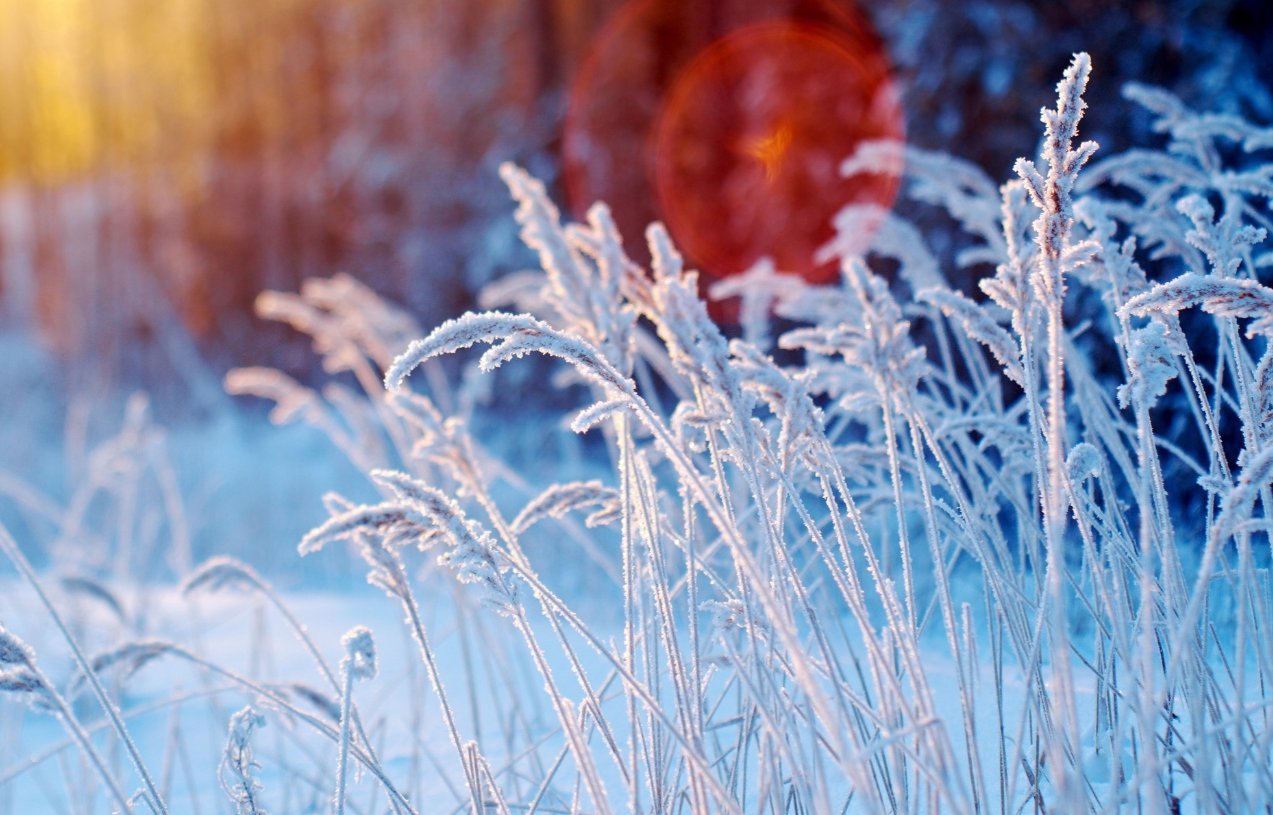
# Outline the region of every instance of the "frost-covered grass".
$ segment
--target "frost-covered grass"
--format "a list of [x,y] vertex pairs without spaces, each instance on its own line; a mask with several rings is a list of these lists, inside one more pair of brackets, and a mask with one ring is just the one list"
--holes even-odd
[[[888,172],[904,164],[912,199],[945,209],[960,229],[956,269],[943,269],[921,235],[897,214],[848,207],[827,255],[853,247],[864,224],[878,230],[867,257],[846,257],[836,285],[812,286],[762,263],[710,293],[740,299],[741,337],[729,341],[708,317],[697,283],[660,225],[648,229],[652,269],[630,262],[603,204],[581,224],[564,225],[540,185],[516,167],[504,168],[526,239],[542,265],[488,289],[486,306],[427,333],[349,278],[311,281],[299,295],[263,294],[260,311],[310,334],[337,382],[320,394],[271,370],[237,370],[227,388],[274,399],[276,421],[303,420],[324,429],[380,493],[370,504],[329,494],[329,519],[300,541],[301,555],[326,559],[348,546],[403,623],[346,629],[307,629],[265,577],[228,558],[195,568],[181,595],[196,610],[212,595],[252,598],[315,667],[305,685],[287,684],[201,640],[200,626],[162,640],[119,637],[96,656],[76,657],[61,683],[41,669],[45,651],[82,653],[70,624],[62,641],[42,636],[37,657],[13,636],[0,645],[0,686],[60,719],[102,781],[65,797],[67,811],[127,795],[134,810],[163,812],[178,782],[206,790],[217,777],[237,812],[933,812],[1250,812],[1273,808],[1273,730],[1268,725],[1270,512],[1273,502],[1273,290],[1261,285],[1273,134],[1235,119],[1193,113],[1162,91],[1133,86],[1126,95],[1155,114],[1168,145],[1103,159],[1077,138],[1089,63],[1077,55],[1045,113],[1041,154],[1001,188],[966,163],[889,144],[868,145],[844,164],[845,173]],[[126,715],[84,734],[134,670],[162,659],[239,698],[223,718],[219,768],[174,770],[174,736],[159,754],[133,744]],[[586,433],[591,453],[533,468],[571,472],[542,484],[501,461],[501,433],[533,438]],[[550,357],[554,385],[579,402],[564,426],[518,407],[518,365],[547,370],[526,356]],[[444,359],[477,346],[479,363],[456,380]],[[416,653],[401,671],[376,670],[393,650]],[[981,272],[980,295],[954,290],[947,281]],[[482,394],[514,409],[479,419]],[[62,587],[103,601],[109,588]],[[287,732],[287,742],[270,742],[270,723]]]

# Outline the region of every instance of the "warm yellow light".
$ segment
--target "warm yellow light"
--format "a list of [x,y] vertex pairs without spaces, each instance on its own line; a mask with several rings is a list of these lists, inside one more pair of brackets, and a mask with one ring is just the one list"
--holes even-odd
[[17,178],[55,183],[100,169],[189,162],[198,153],[211,96],[207,34],[208,4],[203,0],[0,0],[0,181]]

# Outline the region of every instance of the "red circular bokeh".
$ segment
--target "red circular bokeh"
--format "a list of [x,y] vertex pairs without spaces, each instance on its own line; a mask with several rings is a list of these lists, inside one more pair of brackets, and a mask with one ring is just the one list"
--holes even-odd
[[718,278],[740,272],[762,256],[772,257],[779,268],[819,282],[834,277],[834,266],[814,264],[814,252],[833,236],[832,216],[849,202],[890,206],[898,186],[896,176],[887,174],[841,179],[837,167],[863,140],[903,138],[903,122],[883,45],[859,11],[846,1],[734,0],[700,4],[674,0],[633,0],[610,21],[595,41],[571,93],[564,139],[565,189],[571,209],[579,216],[594,200],[608,201],[630,252],[645,261],[640,239],[647,222],[662,219],[686,256],[708,276]]

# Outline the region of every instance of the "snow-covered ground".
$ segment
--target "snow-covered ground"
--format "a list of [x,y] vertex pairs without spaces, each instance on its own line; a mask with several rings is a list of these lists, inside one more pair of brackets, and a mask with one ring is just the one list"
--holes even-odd
[[[231,713],[252,702],[267,719],[255,745],[265,810],[284,813],[327,812],[334,787],[335,744],[223,676],[188,665],[182,657],[164,655],[115,685],[123,717],[142,754],[163,780],[163,791],[172,812],[224,812],[230,799],[209,780],[217,777]],[[342,659],[340,637],[357,624],[375,633],[380,675],[356,691],[356,704],[387,773],[423,812],[453,812],[461,772],[399,606],[371,587],[356,591],[287,593],[283,599],[332,667]],[[179,644],[208,661],[280,693],[306,712],[322,715],[320,707],[296,693],[296,682],[334,701],[337,695],[293,630],[268,602],[242,594],[190,598],[166,587],[121,587],[113,593],[125,617],[99,598],[52,584],[51,591],[78,638],[91,649],[125,641],[157,639]],[[465,609],[469,619],[462,624],[451,595],[424,602],[425,622],[448,688],[453,694],[461,733],[489,745],[486,758],[496,766],[511,757],[499,744],[507,732],[488,703],[505,695],[498,685],[521,686],[506,695],[539,701],[534,670],[503,619],[483,610]],[[58,720],[41,710],[6,702],[0,709],[0,814],[100,811],[105,804],[93,784],[73,781],[91,772]],[[39,647],[38,659],[56,683],[67,687],[77,672],[68,650],[28,586],[7,578],[0,583],[0,621]],[[1009,668],[1003,699],[979,695],[975,712],[982,756],[995,757],[1001,743],[995,706],[1002,704],[1010,721],[1028,704],[1019,672]],[[935,692],[936,713],[944,722],[961,720],[957,669],[939,647],[924,654],[924,665]],[[96,703],[83,688],[74,707],[120,775],[140,788]],[[562,747],[562,740],[551,710],[545,704],[517,711],[529,739],[546,762]],[[366,774],[351,787],[351,805],[361,812],[387,812],[387,803]],[[604,640],[621,638],[621,623],[601,608],[589,615]],[[578,653],[588,674],[604,675],[605,661],[584,647]],[[993,666],[988,660],[973,667],[979,688],[994,688]],[[1085,727],[1091,728],[1091,683],[1079,682]],[[558,653],[551,667],[569,687],[570,664]],[[621,789],[617,766],[603,764],[610,790]],[[610,689],[606,707],[622,714],[622,695]],[[472,641],[474,625],[483,628],[484,648]],[[955,738],[956,753],[962,760],[967,748]],[[549,637],[548,625],[540,620],[536,633]],[[468,682],[481,701],[469,704]],[[1107,776],[1107,768],[1093,766],[1093,777]],[[80,801],[67,800],[68,790],[82,795]],[[434,580],[431,587],[446,593],[445,585]]]

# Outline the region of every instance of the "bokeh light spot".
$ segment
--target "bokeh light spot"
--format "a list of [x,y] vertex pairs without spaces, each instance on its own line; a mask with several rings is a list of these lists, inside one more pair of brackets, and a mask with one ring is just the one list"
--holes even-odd
[[595,200],[609,201],[629,249],[642,261],[639,237],[649,220],[663,220],[684,252],[708,277],[718,278],[741,272],[761,257],[771,257],[779,268],[819,282],[834,278],[834,266],[814,263],[815,252],[833,236],[832,216],[850,202],[890,206],[897,190],[897,176],[888,174],[841,178],[837,168],[864,140],[903,138],[903,119],[884,48],[859,11],[848,3],[733,2],[715,5],[711,16],[679,8],[669,0],[637,0],[623,9],[599,36],[572,93],[565,138],[565,185],[570,206],[578,216]]

